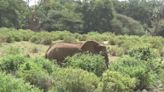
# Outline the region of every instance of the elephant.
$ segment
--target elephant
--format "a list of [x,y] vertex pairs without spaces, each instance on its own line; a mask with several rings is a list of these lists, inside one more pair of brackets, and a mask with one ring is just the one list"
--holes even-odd
[[95,54],[99,54],[103,56],[104,57],[106,66],[108,67],[109,60],[108,59],[108,54],[107,50],[105,46],[101,45],[95,41],[86,41],[85,43],[81,44],[64,43],[59,43],[50,45],[47,51],[46,50],[45,58],[52,60],[56,59],[58,64],[65,63],[62,61],[64,61],[66,57],[71,56],[72,56],[77,53],[82,53],[89,52]]

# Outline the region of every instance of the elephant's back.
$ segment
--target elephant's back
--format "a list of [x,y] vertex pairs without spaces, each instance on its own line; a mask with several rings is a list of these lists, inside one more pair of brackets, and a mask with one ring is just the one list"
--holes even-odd
[[59,43],[57,44],[56,44],[50,47],[46,54],[47,54],[47,58],[56,59],[64,60],[62,59],[66,58],[64,57],[71,56],[76,53],[80,52],[80,49],[81,45],[80,44],[76,44],[64,43]]
[[70,56],[78,52],[80,52],[80,49],[81,45],[77,44],[76,44],[63,43],[56,45],[54,49],[55,49],[56,54],[64,57],[66,56]]
[[80,48],[81,46],[81,44],[77,44],[65,43],[60,43],[58,44],[57,45],[56,43],[55,48]]

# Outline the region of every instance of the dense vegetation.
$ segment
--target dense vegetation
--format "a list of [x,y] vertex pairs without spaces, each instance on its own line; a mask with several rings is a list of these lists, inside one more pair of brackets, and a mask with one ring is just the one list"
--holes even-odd
[[[139,36],[117,35],[108,32],[100,34],[96,32],[92,32],[85,34],[71,33],[67,31],[62,32],[58,31],[54,32],[35,32],[28,30],[21,30],[2,28],[0,30],[0,80],[4,84],[0,86],[0,90],[4,92],[16,91],[27,92],[27,91],[34,92],[98,92],[141,92],[146,90],[149,92],[155,91],[162,92],[164,91],[164,41],[163,37],[151,36]],[[99,55],[85,54],[78,54],[71,57],[66,58],[67,63],[62,67],[55,64],[51,61],[44,58],[45,53],[49,45],[47,44],[55,43],[59,41],[76,43],[80,43],[89,40],[94,40],[106,45],[110,55],[109,56],[110,64],[108,70],[103,62],[103,58]]]
[[[29,5],[31,0],[0,0],[0,92],[164,92],[164,18],[164,0],[38,0],[38,3],[32,6]],[[81,43],[90,40],[94,40],[106,46],[109,53],[109,67],[107,69],[102,56],[89,53],[79,53],[65,59],[66,63],[60,66],[54,61],[45,58],[45,53],[50,44],[54,44],[58,42]]]
[[113,32],[117,34],[143,35],[144,34],[159,35],[164,36],[164,4],[163,0],[107,0],[38,0],[38,4],[37,4],[33,6],[29,6],[29,4],[30,0],[0,0],[0,27],[12,27],[20,29],[31,29],[35,31],[57,31],[55,30],[62,31],[67,30],[73,32],[86,33],[91,31],[106,32]]

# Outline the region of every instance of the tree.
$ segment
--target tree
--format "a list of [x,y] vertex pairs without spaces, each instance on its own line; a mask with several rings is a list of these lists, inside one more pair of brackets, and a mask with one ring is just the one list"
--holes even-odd
[[113,0],[114,6],[115,6],[115,10],[119,13],[123,14],[130,17],[134,18],[134,19],[139,21],[144,25],[145,29],[146,30],[153,34],[154,35],[156,35],[157,34],[159,30],[159,26],[160,22],[161,19],[164,14],[164,13],[161,12],[164,10],[164,1],[162,0],[131,0],[123,1]]
[[0,27],[10,27],[19,28],[23,28],[24,24],[25,24],[24,22],[26,18],[27,12],[27,6],[25,2],[26,1],[20,0],[0,0],[0,21],[1,19],[0,23]]
[[[163,18],[164,20],[164,1],[162,0],[156,0],[158,1],[154,0],[154,2],[152,2],[156,5],[155,6],[153,10],[153,15],[152,16],[153,20],[153,24],[154,28],[153,35],[157,35],[159,33],[161,32],[159,32],[161,28],[160,29],[160,22],[162,24],[161,21]],[[161,25],[161,26],[162,27],[164,25]]]
[[82,11],[84,23],[84,27],[83,31],[86,32],[93,31],[97,31],[101,32],[110,31],[111,27],[111,21],[114,17],[114,12],[113,5],[111,1],[112,0],[89,0],[91,1],[86,0],[81,3],[83,3],[82,7]]
[[76,11],[76,7],[78,6],[78,3],[73,0],[49,0],[49,1],[47,0],[46,3],[41,3],[41,6],[39,8],[40,16],[39,14],[41,21],[41,27],[42,29],[50,31],[55,30],[60,30],[60,31],[64,30],[68,30],[73,32],[81,30],[82,26],[82,23],[81,16],[80,12]]

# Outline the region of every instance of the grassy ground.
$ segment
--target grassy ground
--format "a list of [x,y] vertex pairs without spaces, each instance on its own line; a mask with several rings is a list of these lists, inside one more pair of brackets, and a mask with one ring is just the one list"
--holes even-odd
[[7,43],[1,43],[0,48],[0,56],[2,56],[10,54],[18,54],[29,55],[30,57],[43,56],[44,56],[44,55],[46,51],[49,46],[50,45],[45,45],[32,43],[30,42],[23,41],[21,42]]
[[[38,44],[32,43],[28,41],[20,41],[22,42],[7,43],[1,43],[0,46],[0,56],[2,56],[12,54],[20,54],[27,55],[31,57],[35,57],[39,56],[44,57],[45,54],[47,49],[48,49],[49,45]],[[120,57],[118,56],[113,56],[109,54],[109,59],[111,62],[116,60]],[[63,42],[59,40],[59,41],[52,42],[54,43]]]

